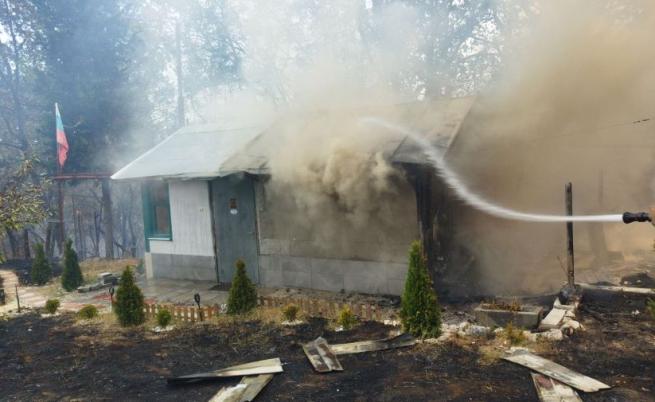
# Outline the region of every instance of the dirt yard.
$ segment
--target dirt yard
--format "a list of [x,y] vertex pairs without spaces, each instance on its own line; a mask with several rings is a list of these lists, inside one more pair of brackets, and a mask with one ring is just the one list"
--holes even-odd
[[[207,400],[224,384],[231,384],[237,381],[214,382],[176,387],[166,385],[167,377],[221,368],[230,365],[279,356],[284,364],[284,373],[277,375],[258,397],[262,401],[343,401],[530,401],[537,400],[528,369],[497,359],[504,347],[498,340],[459,337],[443,344],[422,344],[409,348],[339,357],[345,370],[339,373],[319,374],[313,372],[299,345],[321,335],[333,343],[386,337],[392,328],[373,322],[363,323],[351,331],[333,332],[323,319],[311,319],[308,323],[294,327],[286,327],[259,319],[182,325],[169,333],[155,334],[146,327],[124,330],[114,326],[112,316],[89,322],[77,322],[71,313],[49,319],[30,314],[0,322],[0,400],[82,400],[89,401],[112,400]],[[611,385],[614,389],[581,396],[587,401],[655,401],[655,322],[644,313],[644,299],[620,296],[612,299],[587,298],[579,315],[586,329],[560,342],[526,345],[546,357]],[[454,312],[460,306],[445,306]]]

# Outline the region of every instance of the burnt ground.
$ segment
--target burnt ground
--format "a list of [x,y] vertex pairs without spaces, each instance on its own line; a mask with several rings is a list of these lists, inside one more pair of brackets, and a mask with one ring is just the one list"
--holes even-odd
[[[484,359],[482,345],[493,341],[461,337],[443,345],[423,344],[410,348],[379,352],[339,356],[345,372],[318,374],[313,372],[299,345],[320,335],[333,343],[386,337],[390,328],[378,323],[367,322],[350,331],[335,333],[327,329],[325,320],[317,319],[296,327],[287,327],[255,321],[187,325],[165,334],[154,334],[142,328],[123,330],[102,322],[87,324],[76,323],[73,315],[44,318],[31,314],[0,322],[0,400],[158,400],[208,400],[223,383],[213,382],[176,387],[166,385],[166,377],[210,370],[264,358],[280,357],[284,363],[284,373],[278,374],[259,396],[260,401],[370,401],[537,401],[528,369],[505,361]],[[655,322],[644,313],[644,299],[620,296],[612,299],[588,298],[580,315],[587,330],[557,343],[538,345],[541,355],[614,386],[612,390],[581,396],[587,401],[655,401]],[[642,313],[635,317],[631,312],[637,309]],[[239,380],[223,382],[232,385]]]

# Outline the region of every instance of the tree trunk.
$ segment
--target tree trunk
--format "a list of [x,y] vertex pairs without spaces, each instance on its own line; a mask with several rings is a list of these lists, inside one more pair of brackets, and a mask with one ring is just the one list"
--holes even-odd
[[53,254],[52,230],[52,225],[49,221],[46,228],[45,241],[44,249],[45,247],[46,256],[50,259],[52,258]]
[[31,258],[30,247],[29,236],[29,232],[27,228],[23,230],[23,247],[24,257],[25,259],[29,259]]
[[114,248],[113,225],[112,202],[111,198],[110,185],[108,180],[102,180],[102,192],[103,206],[105,233],[104,237],[105,239],[105,253],[107,259],[114,259]]
[[14,232],[8,229],[6,231],[9,241],[11,250],[12,258],[19,258],[18,243]]

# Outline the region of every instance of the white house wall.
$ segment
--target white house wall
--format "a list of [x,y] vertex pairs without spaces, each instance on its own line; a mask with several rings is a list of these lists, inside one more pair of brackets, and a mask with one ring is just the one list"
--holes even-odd
[[169,181],[169,196],[171,216],[172,240],[150,240],[150,254],[153,276],[164,278],[206,280],[216,280],[216,275],[211,226],[211,216],[209,204],[208,182],[203,180],[192,180],[188,181]]

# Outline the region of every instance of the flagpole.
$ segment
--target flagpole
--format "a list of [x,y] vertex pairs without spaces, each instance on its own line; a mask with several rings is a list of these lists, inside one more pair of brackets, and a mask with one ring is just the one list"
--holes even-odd
[[[64,215],[63,183],[62,180],[57,180],[58,186],[58,194],[59,232],[59,240],[60,238],[59,247],[60,253],[63,253],[63,249],[65,240]],[[57,168],[58,175],[61,175],[63,171],[62,165],[60,164],[59,157],[59,143],[57,142]],[[56,114],[58,111],[58,105],[59,104],[55,103]]]

